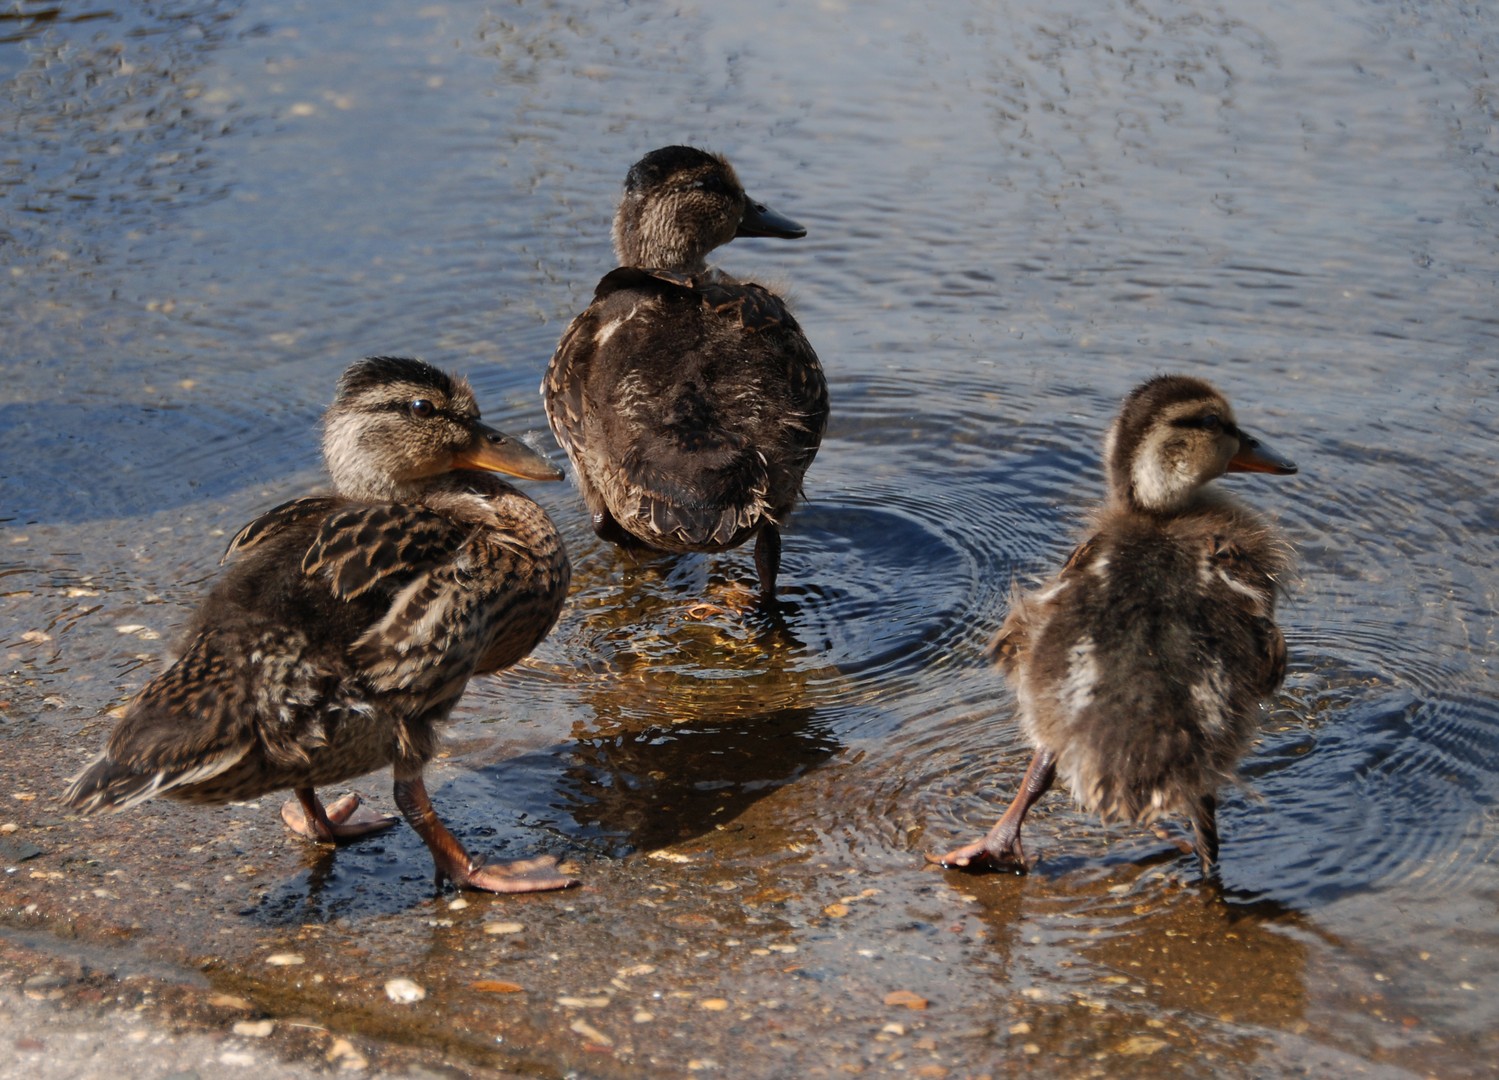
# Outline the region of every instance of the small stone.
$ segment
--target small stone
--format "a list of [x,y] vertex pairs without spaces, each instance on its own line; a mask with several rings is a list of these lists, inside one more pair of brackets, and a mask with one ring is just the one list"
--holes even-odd
[[640,963],[631,966],[619,969],[616,973],[620,978],[629,978],[649,975],[654,973],[657,969],[655,965],[644,963]]
[[570,1025],[570,1030],[582,1036],[590,1042],[599,1045],[607,1047],[614,1045],[612,1039],[582,1019],[575,1019]]
[[898,1036],[903,1036],[906,1032],[906,1028],[900,1023],[891,1022],[884,1025],[881,1029],[882,1033]]
[[0,834],[7,835],[17,832],[20,828],[19,824],[15,822],[7,822],[0,825]]
[[234,1034],[245,1037],[256,1038],[264,1038],[271,1035],[275,1027],[275,1022],[272,1018],[255,1021],[237,1021],[232,1028]]
[[658,850],[649,853],[648,857],[664,861],[683,864],[692,862],[692,857],[681,853],[663,850]]
[[271,966],[293,966],[305,964],[305,958],[299,954],[293,953],[278,953],[267,956],[265,963]]
[[335,1037],[325,1053],[325,1057],[329,1062],[351,1055],[358,1055],[350,1041],[343,1037]]
[[33,992],[50,990],[60,988],[68,985],[74,981],[70,976],[57,972],[45,972],[28,977],[22,984],[23,990],[31,996]]
[[603,1008],[610,1004],[611,998],[606,995],[587,997],[561,996],[556,999],[558,1004],[570,1008]]
[[412,980],[403,977],[389,979],[383,986],[387,997],[393,1002],[400,1004],[411,1004],[423,1000],[427,995],[426,990],[420,985]]
[[655,1014],[643,1009],[636,1011],[632,1018],[633,1022],[638,1024],[649,1023],[655,1019]]
[[824,914],[834,918],[841,918],[847,915],[851,909],[846,903],[840,902],[827,905],[822,909]]
[[465,898],[460,896],[450,901],[447,905],[448,910],[453,911],[463,910],[470,906],[470,902]]
[[929,1003],[926,999],[908,990],[897,990],[887,994],[884,999],[884,1003],[888,1006],[902,1006],[914,1010],[926,1010]]
[[705,1009],[711,1011],[723,1011],[728,1009],[729,1003],[726,999],[718,998],[708,998],[700,1001],[700,1006]]
[[1118,1053],[1129,1055],[1140,1055],[1153,1054],[1163,1049],[1169,1044],[1164,1040],[1148,1036],[1134,1036],[1124,1041],[1117,1049]]
[[239,1011],[251,1011],[255,1008],[251,1002],[241,997],[225,994],[216,994],[208,999],[207,1004],[212,1007],[231,1009]]
[[122,624],[115,627],[116,631],[123,635],[133,635],[145,640],[158,640],[161,634],[142,624]]
[[23,839],[7,835],[0,838],[0,863],[8,865],[15,865],[36,857],[44,853],[43,849],[35,844]]
[[505,994],[522,992],[524,988],[519,984],[507,981],[490,979],[474,981],[470,984],[471,988],[477,991],[487,993],[500,993]]
[[248,1066],[256,1064],[256,1059],[254,1055],[246,1052],[229,1050],[220,1054],[218,1059],[221,1064],[229,1065]]
[[503,922],[484,922],[484,932],[489,935],[510,935],[520,933],[525,929],[523,923],[507,921]]

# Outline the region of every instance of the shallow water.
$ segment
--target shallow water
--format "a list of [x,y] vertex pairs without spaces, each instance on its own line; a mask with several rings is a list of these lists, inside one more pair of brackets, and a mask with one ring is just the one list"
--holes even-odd
[[[786,540],[784,624],[737,612],[751,557],[632,559],[594,541],[572,487],[534,486],[569,540],[576,592],[556,632],[523,667],[471,689],[434,787],[440,810],[470,843],[509,854],[544,849],[579,860],[591,889],[564,897],[480,901],[490,918],[523,911],[535,947],[490,958],[564,994],[648,961],[662,984],[734,1005],[634,1023],[625,989],[587,1018],[614,1046],[579,1060],[572,1011],[537,994],[522,1017],[464,997],[452,954],[499,947],[470,920],[432,929],[425,854],[409,830],[317,857],[280,838],[269,805],[223,811],[208,828],[239,857],[171,855],[170,868],[224,909],[177,943],[187,956],[243,958],[321,926],[327,965],[356,978],[402,963],[418,971],[469,1034],[499,1026],[529,1068],[679,1072],[720,1054],[746,1076],[839,1068],[995,1070],[1035,1061],[1055,1071],[1267,1075],[1345,1071],[1486,1075],[1499,1051],[1499,713],[1494,684],[1497,192],[1499,15],[1474,3],[962,3],[935,15],[894,3],[763,6],[752,21],[711,5],[431,4],[202,3],[135,8],[20,0],[0,22],[0,247],[6,266],[0,423],[7,772],[48,794],[105,736],[100,716],[149,678],[234,529],[265,506],[319,483],[315,421],[342,366],[362,354],[407,352],[468,373],[493,424],[545,432],[536,385],[558,335],[611,264],[608,225],[624,169],[647,148],[685,141],[728,153],[751,194],[808,226],[805,241],[739,241],[718,254],[736,274],[787,284],[830,378],[834,418]],[[1189,861],[1149,833],[1100,826],[1056,794],[1038,807],[1027,841],[1043,859],[1028,879],[926,873],[920,856],[987,829],[1027,762],[1000,679],[980,659],[1011,585],[1057,565],[1100,487],[1098,440],[1123,392],[1161,369],[1202,373],[1228,392],[1244,425],[1299,461],[1299,476],[1226,481],[1282,523],[1301,559],[1283,615],[1292,668],[1244,771],[1254,791],[1225,793],[1221,898],[1204,892]],[[162,808],[100,825],[63,822],[24,802],[20,822],[50,849],[176,835],[209,812]],[[182,932],[149,888],[149,866],[122,853],[115,868],[140,891],[126,924]],[[930,998],[922,1013],[882,1005],[892,988]],[[572,975],[544,972],[548,953],[573,959]]]

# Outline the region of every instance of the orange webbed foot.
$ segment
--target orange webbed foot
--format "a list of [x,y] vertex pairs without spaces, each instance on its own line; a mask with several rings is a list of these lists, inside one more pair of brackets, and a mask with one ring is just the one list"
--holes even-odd
[[281,809],[282,820],[294,833],[317,842],[342,842],[356,839],[390,828],[400,821],[400,817],[378,813],[363,806],[359,795],[351,793],[340,798],[324,809],[314,796],[313,804],[322,814],[311,813],[300,799],[288,800]]

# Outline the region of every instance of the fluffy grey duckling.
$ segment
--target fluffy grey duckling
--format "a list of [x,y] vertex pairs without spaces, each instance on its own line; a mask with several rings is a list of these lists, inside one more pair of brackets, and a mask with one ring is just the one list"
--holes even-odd
[[690,147],[671,146],[648,153],[629,170],[614,222],[613,240],[621,266],[601,279],[591,304],[566,329],[543,380],[542,392],[551,428],[572,462],[597,535],[615,544],[676,552],[728,550],[753,537],[761,602],[774,604],[780,561],[780,529],[801,494],[803,477],[818,450],[828,417],[827,387],[819,360],[782,298],[763,286],[737,280],[705,263],[708,252],[736,237],[802,237],[804,228],[749,198],[726,159]]
[[391,826],[398,819],[369,812],[352,794],[325,808],[314,789],[393,765],[395,802],[433,855],[438,883],[496,892],[538,891],[571,885],[549,857],[487,865],[473,859],[435,815],[422,775],[436,748],[437,732],[474,674],[501,670],[526,656],[550,631],[564,602],[571,570],[560,536],[542,508],[494,472],[538,480],[561,480],[561,472],[520,442],[483,424],[469,384],[417,360],[377,356],[347,368],[324,420],[323,449],[335,493],[285,502],[245,526],[227,546],[235,560],[203,600],[182,638],[179,658],[135,697],[100,755],[72,781],[63,802],[85,813],[122,810],[158,795],[195,803],[221,804],[291,788],[282,817],[296,832],[319,841],[343,841]]
[[1276,594],[1292,560],[1289,546],[1269,523],[1209,482],[1227,472],[1296,473],[1296,466],[1241,430],[1225,397],[1205,381],[1166,374],[1138,386],[1125,400],[1103,446],[1110,500],[1059,574],[1030,595],[1016,595],[989,651],[1016,693],[1020,728],[1036,750],[1014,801],[985,838],[930,860],[949,867],[1027,868],[1020,833],[1025,815],[1060,773],[1080,805],[1107,820],[1151,823],[1168,814],[1183,814],[1192,822],[1195,850],[1206,876],[1217,857],[1216,792],[1236,777],[1236,764],[1256,736],[1260,702],[1282,683],[1286,644],[1273,619]]

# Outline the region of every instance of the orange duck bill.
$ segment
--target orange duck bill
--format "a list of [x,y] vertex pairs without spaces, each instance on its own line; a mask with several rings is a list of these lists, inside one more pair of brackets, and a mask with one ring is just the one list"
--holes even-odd
[[1298,467],[1293,461],[1269,448],[1266,444],[1241,430],[1238,434],[1240,444],[1238,452],[1229,460],[1227,472],[1259,472],[1286,475],[1298,472]]
[[473,427],[475,438],[469,446],[453,456],[453,469],[476,469],[503,473],[525,479],[541,481],[563,480],[564,473],[549,462],[546,458],[517,439],[481,423],[475,423]]

